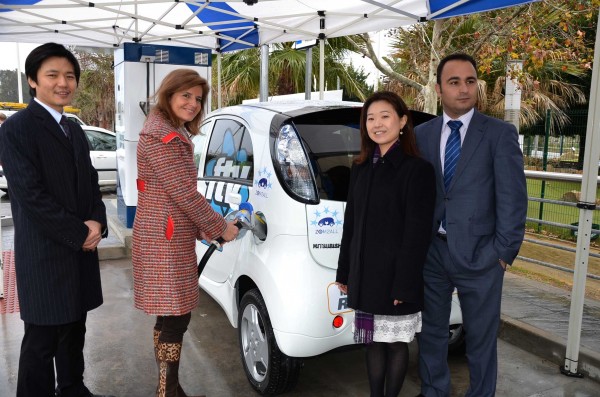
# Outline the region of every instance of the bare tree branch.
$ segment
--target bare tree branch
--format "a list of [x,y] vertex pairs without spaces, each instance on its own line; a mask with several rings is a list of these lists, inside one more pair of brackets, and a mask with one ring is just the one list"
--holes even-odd
[[356,50],[365,56],[372,60],[376,68],[386,75],[420,91],[423,89],[423,85],[401,74],[396,72],[386,65],[382,64],[375,52],[372,45],[368,34],[362,34],[358,35],[364,40],[365,47],[364,48],[356,43],[351,37],[347,37],[348,41],[354,46]]

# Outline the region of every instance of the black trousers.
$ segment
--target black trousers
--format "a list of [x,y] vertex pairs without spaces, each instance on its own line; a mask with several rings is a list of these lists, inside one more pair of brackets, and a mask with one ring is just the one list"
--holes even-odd
[[159,342],[168,343],[181,343],[183,339],[183,336],[186,331],[191,319],[191,312],[180,316],[157,316],[157,320],[154,329],[160,331]]
[[89,390],[83,385],[84,361],[83,351],[85,340],[87,314],[84,314],[80,320],[72,323],[48,326],[24,323],[25,332],[22,342],[19,363],[17,389],[17,397],[54,397],[55,393],[55,363],[56,365],[56,382],[61,393],[61,397],[76,397],[89,395]]

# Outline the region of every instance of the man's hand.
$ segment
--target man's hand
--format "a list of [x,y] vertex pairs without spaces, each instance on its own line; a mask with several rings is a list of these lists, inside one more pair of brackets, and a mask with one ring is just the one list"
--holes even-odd
[[102,236],[102,225],[98,222],[93,220],[89,220],[84,222],[89,229],[87,237],[82,247],[83,251],[87,252],[94,251],[101,240]]
[[506,271],[507,267],[507,263],[505,262],[501,259],[499,259],[499,263],[502,268]]

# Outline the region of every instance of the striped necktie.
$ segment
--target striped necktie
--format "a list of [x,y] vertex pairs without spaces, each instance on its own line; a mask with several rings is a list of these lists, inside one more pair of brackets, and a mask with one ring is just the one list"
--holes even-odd
[[72,140],[71,135],[71,133],[67,118],[63,115],[61,118],[60,123],[65,135],[69,140],[70,141]]
[[464,124],[458,120],[451,120],[447,123],[450,128],[451,132],[448,138],[445,149],[444,166],[444,183],[446,191],[448,190],[454,174],[458,160],[459,160],[461,149],[460,127]]

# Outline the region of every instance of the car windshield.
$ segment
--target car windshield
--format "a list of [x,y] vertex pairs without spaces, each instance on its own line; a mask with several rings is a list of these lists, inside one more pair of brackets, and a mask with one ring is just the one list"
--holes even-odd
[[360,108],[346,108],[329,111],[309,114],[298,117],[294,120],[295,127],[300,135],[307,150],[315,177],[320,199],[340,201],[346,201],[350,176],[350,171],[354,158],[360,153],[360,133],[359,128]]

